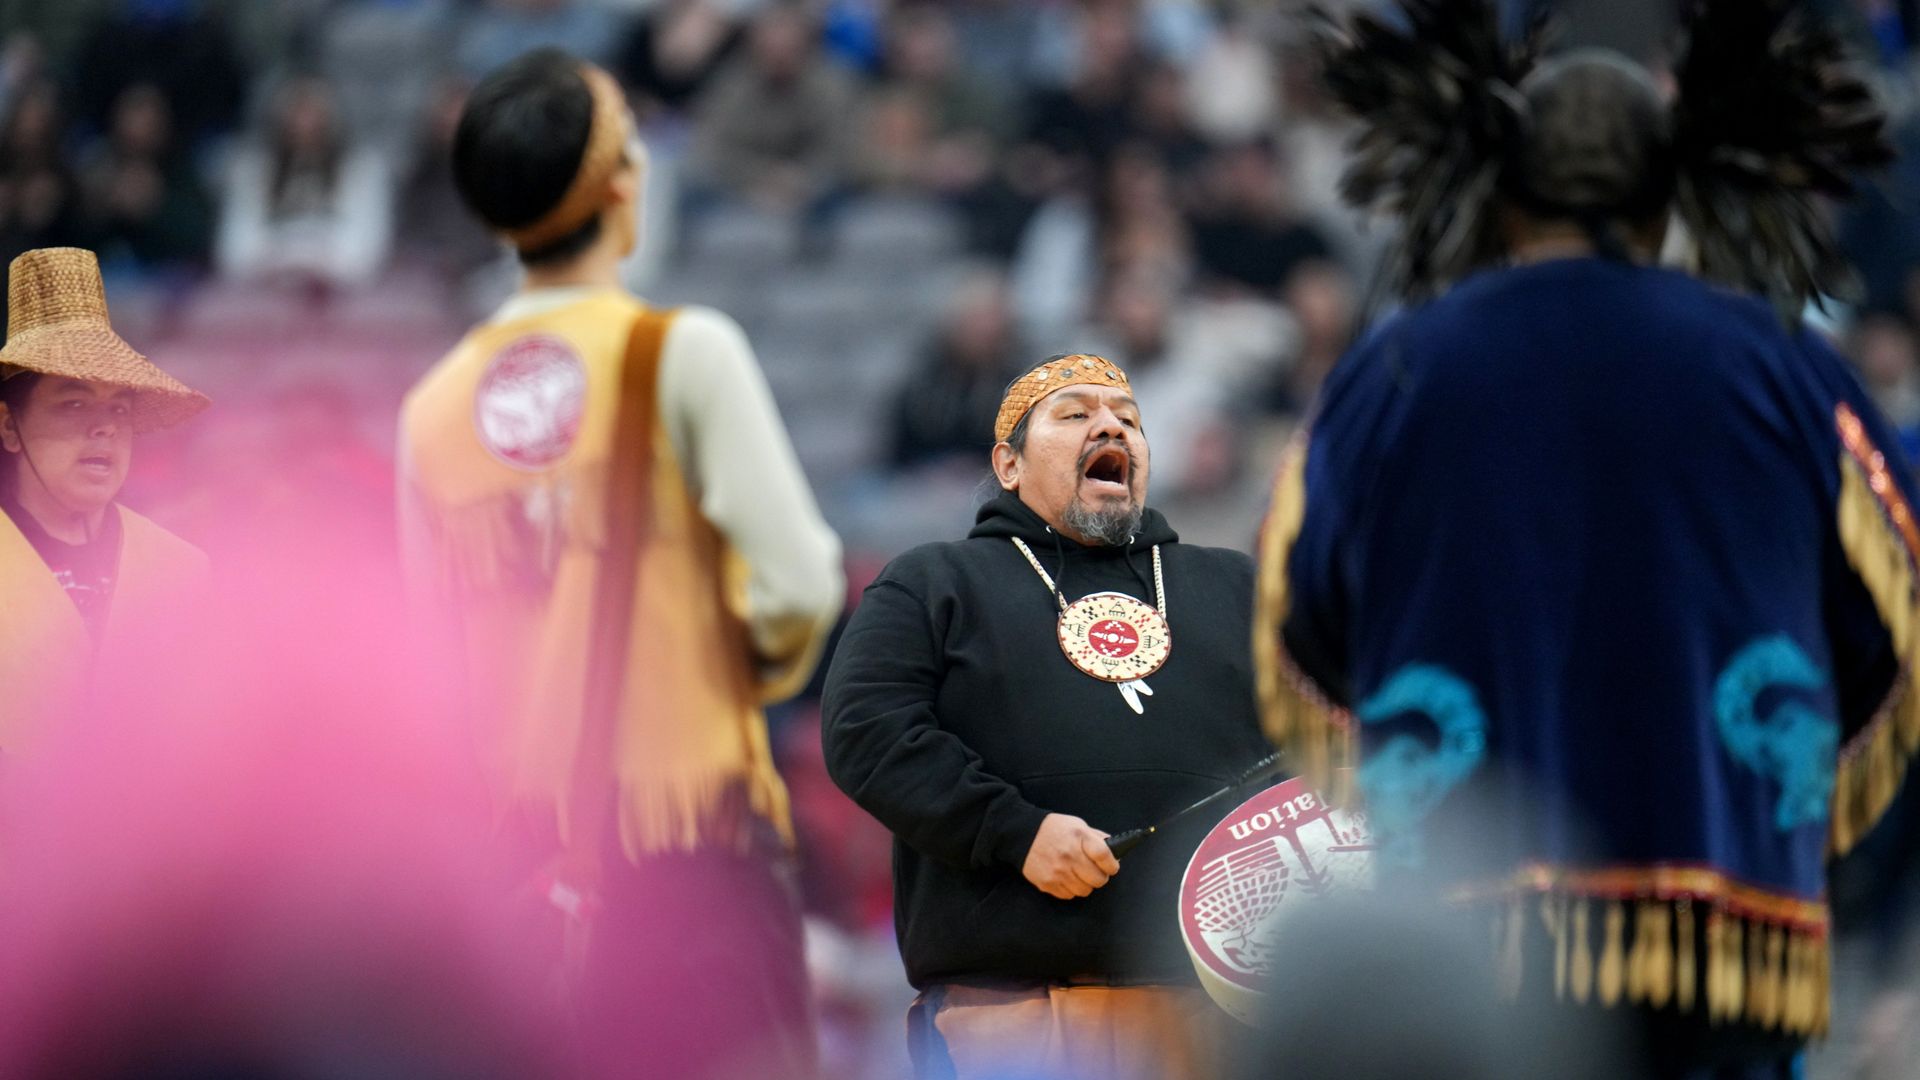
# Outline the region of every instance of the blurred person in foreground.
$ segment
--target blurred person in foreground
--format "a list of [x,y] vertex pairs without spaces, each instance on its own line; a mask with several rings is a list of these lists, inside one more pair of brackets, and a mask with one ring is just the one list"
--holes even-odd
[[619,87],[604,71],[555,50],[537,50],[477,85],[454,135],[454,178],[470,208],[515,248],[527,275],[523,287],[422,379],[403,405],[399,471],[403,541],[414,586],[454,624],[468,651],[468,706],[495,784],[505,838],[520,846],[573,940],[585,940],[573,982],[595,1075],[675,1076],[812,1075],[815,1056],[798,923],[787,868],[791,839],[786,792],[772,765],[762,705],[798,692],[813,668],[843,596],[838,541],[821,520],[747,341],[733,321],[713,309],[657,310],[621,290],[618,265],[636,247],[646,158]]
[[1118,862],[1106,844],[1109,833],[1151,824],[1208,794],[1263,756],[1243,635],[1250,632],[1252,563],[1241,553],[1185,545],[1160,513],[1146,507],[1151,458],[1142,416],[1125,374],[1103,357],[1081,354],[1052,357],[1009,385],[994,423],[991,462],[999,493],[981,508],[968,539],[924,545],[894,560],[864,593],[830,665],[822,723],[827,765],[836,783],[893,832],[897,931],[909,979],[921,992],[909,1016],[909,1044],[918,1077],[1196,1078],[1219,1075],[1233,1024],[1197,986],[1174,920],[1180,875],[1207,823],[1167,829]]
[[9,270],[9,337],[0,354],[0,582],[0,687],[0,750],[17,751],[63,714],[81,707],[85,687],[97,670],[123,664],[155,631],[197,604],[209,586],[207,561],[199,550],[115,501],[128,474],[136,434],[175,424],[202,410],[208,400],[166,374],[120,339],[110,326],[102,280],[92,251],[50,247],[15,258]]
[[[1387,272],[1417,303],[1375,327],[1330,375],[1304,444],[1285,462],[1263,536],[1256,650],[1265,725],[1313,776],[1351,750],[1387,881],[1486,906],[1508,992],[1563,1003],[1560,1021],[1608,1029],[1639,1057],[1634,1076],[1792,1077],[1803,1046],[1828,1028],[1829,926],[1825,861],[1850,849],[1883,813],[1920,738],[1920,701],[1910,693],[1920,561],[1914,486],[1892,429],[1841,359],[1798,315],[1843,276],[1815,198],[1849,192],[1849,172],[1885,161],[1881,113],[1825,31],[1782,0],[1710,0],[1697,11],[1671,103],[1644,69],[1611,52],[1581,51],[1536,63],[1537,38],[1501,43],[1495,11],[1479,0],[1407,0],[1403,20],[1365,14],[1326,28],[1326,81],[1367,128],[1345,188],[1358,203],[1400,208],[1405,230]],[[1698,252],[1697,276],[1653,265],[1676,210]],[[1592,1062],[1570,1058],[1559,1075],[1589,1075]]]
[[[185,1080],[514,1080],[569,1076],[558,1008],[531,932],[501,891],[490,887],[487,805],[447,691],[449,665],[426,660],[415,629],[397,617],[390,572],[392,537],[333,525],[359,499],[313,489],[260,524],[255,507],[228,503],[205,526],[219,551],[219,588],[206,603],[176,606],[147,628],[147,646],[101,677],[92,706],[104,723],[66,725],[29,762],[9,758],[0,803],[7,872],[0,876],[0,966],[0,1074],[15,1080]],[[289,448],[256,445],[248,451],[284,466]]]

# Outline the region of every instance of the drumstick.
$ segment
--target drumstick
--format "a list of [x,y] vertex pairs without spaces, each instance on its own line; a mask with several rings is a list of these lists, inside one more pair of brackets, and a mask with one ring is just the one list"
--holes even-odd
[[1114,857],[1123,857],[1154,833],[1236,792],[1245,785],[1279,771],[1281,764],[1280,754],[1276,753],[1263,758],[1220,789],[1153,825],[1129,830],[1108,837],[1107,844]]

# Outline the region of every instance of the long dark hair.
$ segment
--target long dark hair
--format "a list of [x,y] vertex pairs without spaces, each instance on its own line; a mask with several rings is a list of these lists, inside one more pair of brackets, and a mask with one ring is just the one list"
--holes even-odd
[[[269,133],[270,170],[269,189],[271,204],[280,209],[290,195],[295,179],[303,175],[315,176],[329,196],[337,190],[345,160],[344,134],[331,89],[318,76],[300,76],[280,88],[273,112]],[[327,114],[327,125],[317,151],[295,147],[287,126],[296,108],[319,108]]]
[[[42,376],[38,372],[23,371],[4,377],[0,377],[0,404],[4,404],[17,425],[27,399]],[[17,496],[18,465],[11,454],[0,458],[0,497],[11,500]]]

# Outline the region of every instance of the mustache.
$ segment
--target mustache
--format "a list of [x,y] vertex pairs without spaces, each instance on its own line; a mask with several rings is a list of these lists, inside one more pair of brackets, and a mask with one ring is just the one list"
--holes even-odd
[[1086,468],[1093,458],[1113,448],[1117,448],[1127,456],[1128,462],[1127,480],[1130,486],[1137,472],[1138,458],[1131,446],[1123,439],[1103,435],[1080,455],[1076,463],[1077,470],[1084,475]]

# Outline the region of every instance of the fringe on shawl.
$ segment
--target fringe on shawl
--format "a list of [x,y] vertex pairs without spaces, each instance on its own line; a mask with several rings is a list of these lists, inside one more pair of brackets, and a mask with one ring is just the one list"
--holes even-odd
[[[1823,904],[1781,896],[1747,886],[1705,867],[1664,866],[1572,871],[1534,865],[1490,892],[1462,894],[1461,899],[1500,899],[1492,928],[1504,990],[1511,996],[1546,991],[1526,984],[1528,971],[1544,973],[1557,1000],[1606,1008],[1626,1005],[1704,1015],[1712,1026],[1738,1024],[1805,1037],[1825,1035],[1829,1024],[1831,967],[1827,913]],[[1550,960],[1524,955],[1530,941],[1552,951]],[[1534,918],[1544,934],[1529,933]]]
[[1263,728],[1268,738],[1281,749],[1291,769],[1337,805],[1352,805],[1355,795],[1351,767],[1353,753],[1351,717],[1332,703],[1287,653],[1282,632],[1291,605],[1288,564],[1303,523],[1306,509],[1305,470],[1308,435],[1297,434],[1286,451],[1260,535],[1258,577],[1253,620],[1253,644],[1257,694]]
[[1859,418],[1844,402],[1836,408],[1836,424],[1845,448],[1840,459],[1841,488],[1837,508],[1839,538],[1848,559],[1869,592],[1900,660],[1900,675],[1872,720],[1840,749],[1828,846],[1833,855],[1843,855],[1873,827],[1893,800],[1912,758],[1920,751],[1920,699],[1910,692],[1916,659],[1916,566],[1920,566],[1920,531],[1883,454],[1871,443]]

